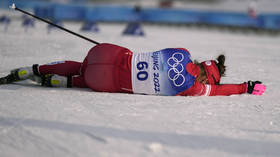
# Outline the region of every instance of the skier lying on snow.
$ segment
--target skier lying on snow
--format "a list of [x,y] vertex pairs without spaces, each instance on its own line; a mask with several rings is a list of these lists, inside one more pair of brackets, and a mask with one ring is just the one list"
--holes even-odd
[[11,83],[22,80],[31,79],[39,83],[44,86],[51,87],[71,87],[90,88],[95,91],[104,92],[136,93],[143,94],[164,95],[199,96],[203,95],[207,96],[241,94],[246,93],[257,95],[262,95],[266,87],[258,81],[250,81],[240,84],[219,84],[222,75],[224,76],[226,68],[224,64],[225,60],[225,55],[220,55],[216,61],[212,60],[206,61],[200,63],[194,62],[190,59],[190,54],[186,49],[180,48],[169,48],[154,52],[148,53],[137,53],[133,54],[129,49],[119,46],[107,43],[103,43],[92,48],[82,63],[73,61],[55,62],[51,64],[41,65],[36,64],[31,67],[25,67],[12,70],[10,74],[0,80],[1,84]]

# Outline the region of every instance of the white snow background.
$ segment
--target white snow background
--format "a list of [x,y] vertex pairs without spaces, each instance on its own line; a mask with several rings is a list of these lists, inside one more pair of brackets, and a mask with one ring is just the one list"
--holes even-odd
[[[35,157],[65,156],[70,157],[147,157],[151,156],[170,157],[181,156],[206,157],[239,157],[243,156],[250,157],[280,157],[280,151],[280,67],[280,37],[249,32],[232,32],[226,30],[176,26],[143,25],[146,37],[137,37],[121,36],[126,24],[99,23],[100,33],[84,33],[79,31],[82,23],[64,23],[65,27],[89,37],[100,42],[114,43],[128,48],[134,52],[146,52],[173,47],[185,47],[191,52],[193,58],[202,61],[208,59],[214,59],[221,53],[226,55],[227,74],[221,83],[240,83],[250,80],[261,80],[267,86],[267,90],[263,96],[244,95],[207,97],[189,97],[155,96],[94,92],[89,89],[70,88],[45,88],[27,81],[13,84],[0,86],[0,157],[18,157],[22,156]],[[82,61],[93,44],[61,31],[53,31],[48,35],[45,23],[36,21],[35,29],[24,30],[21,26],[22,20],[13,20],[7,32],[4,31],[4,26],[0,24],[0,76],[6,76],[11,69],[34,64],[42,64],[55,61],[68,60]]]

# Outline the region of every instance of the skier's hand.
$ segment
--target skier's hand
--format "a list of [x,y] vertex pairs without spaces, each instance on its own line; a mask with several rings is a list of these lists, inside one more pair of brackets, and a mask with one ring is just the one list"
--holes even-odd
[[265,92],[266,88],[266,86],[261,83],[263,82],[257,81],[250,81],[252,80],[249,81],[245,84],[247,84],[247,93],[255,95],[261,95]]

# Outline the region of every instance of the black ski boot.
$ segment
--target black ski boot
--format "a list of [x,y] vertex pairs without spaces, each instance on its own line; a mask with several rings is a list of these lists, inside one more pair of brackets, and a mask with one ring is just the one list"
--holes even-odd
[[42,86],[51,87],[64,87],[71,88],[72,86],[72,78],[70,75],[69,77],[61,76],[53,74],[47,74],[49,75],[41,76],[42,81],[41,84]]
[[15,71],[10,71],[12,72],[8,75],[4,77],[0,78],[0,85],[4,84],[8,84],[19,81],[20,79],[18,75],[18,70],[13,70]]
[[0,85],[5,84],[9,84],[15,82],[24,80],[33,78],[34,74],[33,69],[37,69],[35,68],[39,65],[34,65],[31,67],[24,67],[12,70],[9,75],[8,75],[4,77],[0,78]]

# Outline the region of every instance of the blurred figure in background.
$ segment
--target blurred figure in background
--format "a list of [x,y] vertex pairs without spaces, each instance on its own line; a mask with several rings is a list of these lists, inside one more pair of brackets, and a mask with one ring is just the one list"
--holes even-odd
[[257,17],[257,0],[251,0],[248,7],[248,14],[252,19],[256,19]]

